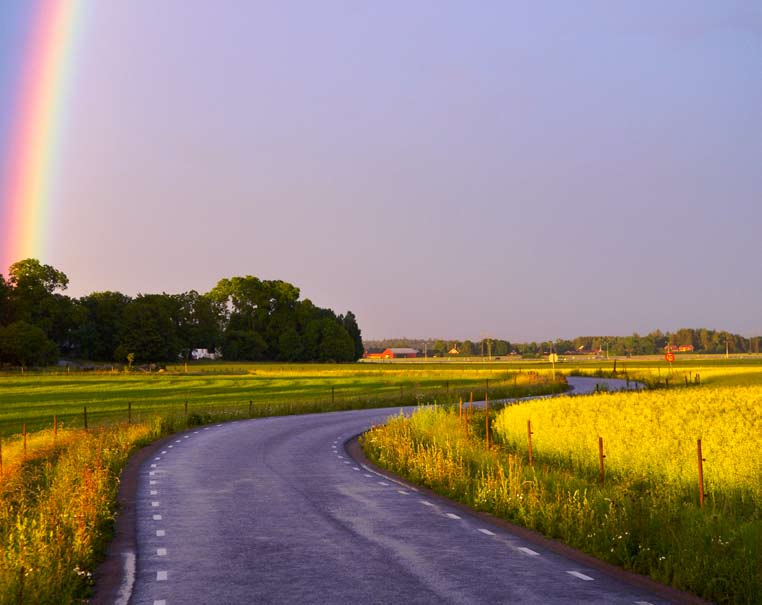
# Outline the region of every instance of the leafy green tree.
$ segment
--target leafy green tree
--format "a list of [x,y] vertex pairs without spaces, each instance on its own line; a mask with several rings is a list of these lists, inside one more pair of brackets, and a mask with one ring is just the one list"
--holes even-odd
[[106,292],[96,292],[79,299],[79,305],[84,311],[86,317],[75,332],[74,339],[79,356],[85,359],[102,361],[113,360],[119,343],[122,329],[122,319],[125,307],[131,302],[131,298],[121,293],[108,291]]
[[320,328],[321,336],[318,355],[318,361],[334,361],[338,362],[351,361],[355,360],[354,356],[355,352],[353,340],[341,324],[328,318],[320,319]]
[[281,333],[278,339],[279,360],[284,361],[291,362],[304,360],[304,347],[302,338],[297,331],[295,327],[290,326]]
[[353,356],[355,361],[362,358],[364,353],[364,349],[361,332],[355,316],[351,311],[347,311],[346,315],[342,316],[339,316],[339,321],[352,339],[354,347],[354,351]]
[[29,258],[15,263],[10,267],[7,283],[5,324],[14,321],[23,321],[37,326],[43,330],[47,336],[60,345],[67,345],[71,334],[83,317],[77,305],[69,298],[57,292],[67,289],[69,278],[62,272],[49,265],[43,265],[38,260]]
[[251,330],[241,330],[228,328],[224,334],[222,348],[225,359],[236,361],[259,361],[265,359],[265,353],[267,349],[267,344],[261,335]]
[[58,358],[58,350],[54,342],[48,338],[42,329],[24,321],[18,321],[4,327],[0,327],[0,362],[21,366],[43,366],[55,363]]
[[184,358],[189,358],[192,350],[199,348],[214,350],[221,344],[222,336],[221,323],[223,319],[218,306],[208,295],[202,295],[192,290],[174,297],[177,303],[176,316],[176,326],[178,337],[181,343]]
[[173,360],[177,359],[182,348],[176,333],[176,328],[173,322],[172,311],[175,305],[167,295],[140,295],[125,306],[122,315],[120,338],[120,343],[115,352],[115,358],[120,361],[125,358],[128,353],[134,353],[136,362],[152,362]]
[[10,322],[10,287],[6,282],[2,274],[0,274],[0,327]]

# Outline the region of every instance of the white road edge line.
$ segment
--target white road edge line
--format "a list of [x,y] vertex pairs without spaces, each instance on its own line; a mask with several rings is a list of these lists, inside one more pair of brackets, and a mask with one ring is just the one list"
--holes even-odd
[[461,517],[453,513],[448,513],[444,514],[450,519],[459,520],[461,519]]
[[481,528],[479,528],[478,531],[486,535],[490,536],[494,536],[497,535],[493,532],[487,529]]
[[[539,553],[527,547],[518,547],[518,550],[529,556],[539,556]],[[569,572],[567,573],[571,573],[573,572]]]
[[574,571],[566,571],[566,573],[584,581],[592,581],[595,580],[591,577],[584,574],[580,572]]
[[401,487],[409,490],[415,492],[419,491],[414,487],[409,486],[402,482],[396,480],[380,473],[371,468],[364,464],[359,465],[366,471],[375,475],[385,480],[390,481]]
[[128,605],[134,584],[135,579],[136,557],[134,552],[123,552],[124,562],[124,576],[114,605]]

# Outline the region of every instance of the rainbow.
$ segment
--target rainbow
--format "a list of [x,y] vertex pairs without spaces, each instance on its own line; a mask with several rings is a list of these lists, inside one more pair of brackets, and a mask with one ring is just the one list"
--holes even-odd
[[83,0],[23,0],[13,22],[23,28],[20,53],[21,63],[17,68],[17,77],[0,90],[0,106],[8,125],[0,145],[0,273],[4,273],[13,262],[30,257],[42,258],[46,234],[63,126],[63,113],[75,34]]

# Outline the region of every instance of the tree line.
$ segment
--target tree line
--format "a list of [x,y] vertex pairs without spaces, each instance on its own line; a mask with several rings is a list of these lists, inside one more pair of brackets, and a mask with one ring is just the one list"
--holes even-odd
[[11,265],[7,279],[0,274],[0,363],[20,366],[47,365],[57,362],[60,357],[120,363],[156,363],[188,359],[194,349],[221,350],[224,359],[234,361],[355,361],[363,355],[361,332],[354,314],[350,310],[342,315],[315,305],[308,299],[300,300],[300,288],[281,280],[263,280],[250,276],[221,279],[210,292],[202,294],[192,290],[181,294],[139,294],[135,298],[118,292],[96,292],[77,299],[64,295],[70,281],[64,273],[35,259],[26,259]]
[[[582,336],[571,339],[559,339],[552,341],[539,341],[524,343],[511,343],[507,340],[487,338],[476,340],[411,339],[405,338],[364,341],[367,349],[384,349],[390,347],[412,347],[432,357],[458,356],[463,357],[485,356],[499,357],[513,353],[528,357],[539,357],[552,351],[561,354],[607,354],[615,356],[663,354],[667,346],[692,346],[694,352],[710,354],[719,353],[759,353],[761,337],[745,337],[725,331],[702,328],[683,328],[673,332],[653,331],[643,336],[636,333],[628,336]],[[454,349],[457,353],[451,354]]]

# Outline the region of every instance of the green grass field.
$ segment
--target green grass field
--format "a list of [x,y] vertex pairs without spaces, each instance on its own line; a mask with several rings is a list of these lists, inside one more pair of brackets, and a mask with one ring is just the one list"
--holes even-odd
[[184,414],[186,401],[189,415],[225,412],[234,415],[249,416],[251,402],[251,415],[257,416],[434,402],[453,401],[473,390],[480,399],[487,390],[495,397],[522,395],[529,384],[523,379],[536,371],[529,368],[498,363],[396,364],[240,364],[202,363],[187,366],[171,366],[161,373],[86,372],[80,373],[46,372],[0,375],[0,437],[21,433],[23,424],[31,431],[51,427],[54,414],[59,424],[72,427],[82,427],[86,406],[89,426],[126,420],[130,403],[133,422],[157,414]]

